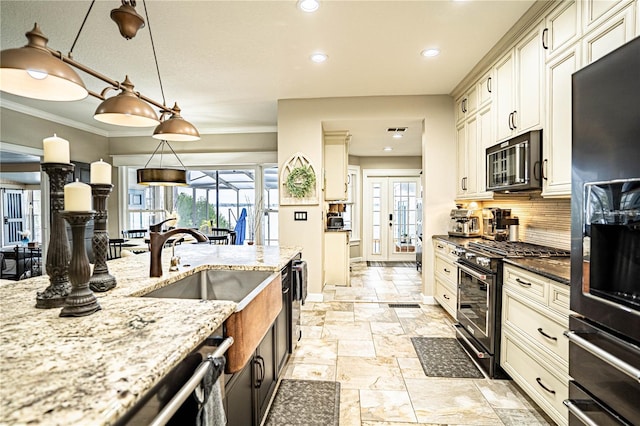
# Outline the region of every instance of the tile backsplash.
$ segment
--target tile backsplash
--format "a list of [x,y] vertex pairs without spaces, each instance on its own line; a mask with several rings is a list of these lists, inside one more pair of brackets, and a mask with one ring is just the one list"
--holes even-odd
[[510,208],[512,217],[516,215],[519,219],[519,239],[526,242],[570,250],[571,211],[570,204],[570,199],[546,199],[539,196],[521,197],[516,196],[510,197],[505,195],[495,200],[482,202],[480,207],[491,207]]

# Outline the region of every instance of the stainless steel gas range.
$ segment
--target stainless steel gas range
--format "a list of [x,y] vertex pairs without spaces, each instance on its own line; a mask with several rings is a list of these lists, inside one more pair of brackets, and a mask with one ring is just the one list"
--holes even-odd
[[569,251],[529,243],[485,240],[468,243],[467,248],[457,250],[458,280],[458,295],[456,336],[465,349],[490,378],[508,378],[507,374],[499,366],[501,323],[502,259],[524,257],[569,257]]

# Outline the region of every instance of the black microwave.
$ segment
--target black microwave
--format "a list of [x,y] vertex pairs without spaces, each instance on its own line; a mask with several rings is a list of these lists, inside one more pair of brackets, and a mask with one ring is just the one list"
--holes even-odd
[[541,189],[541,159],[542,149],[541,142],[542,130],[535,130],[523,134],[486,149],[486,190],[500,192]]

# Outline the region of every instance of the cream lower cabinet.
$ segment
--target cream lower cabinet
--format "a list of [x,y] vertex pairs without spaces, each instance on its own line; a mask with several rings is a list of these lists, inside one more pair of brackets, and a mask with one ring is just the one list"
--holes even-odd
[[568,412],[563,402],[568,396],[568,341],[562,333],[568,329],[569,303],[569,286],[554,281],[511,265],[505,265],[503,277],[502,328],[500,364],[519,386],[559,425],[568,425]]
[[350,263],[349,236],[349,232],[335,231],[333,232],[325,232],[324,261],[325,285],[350,286],[350,271],[349,267]]
[[434,297],[439,304],[455,319],[457,319],[456,313],[457,311],[457,281],[458,269],[455,263],[456,256],[453,253],[455,245],[438,240],[434,240],[435,263],[434,272],[434,281],[435,285],[434,292]]

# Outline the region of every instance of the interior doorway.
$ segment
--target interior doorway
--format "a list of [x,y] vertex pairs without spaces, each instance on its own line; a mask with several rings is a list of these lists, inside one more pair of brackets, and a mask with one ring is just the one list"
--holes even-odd
[[421,184],[419,171],[405,170],[386,171],[385,175],[373,175],[374,171],[365,172],[363,200],[363,231],[364,243],[363,254],[366,261],[415,261],[418,242],[420,215],[419,207],[421,199]]

